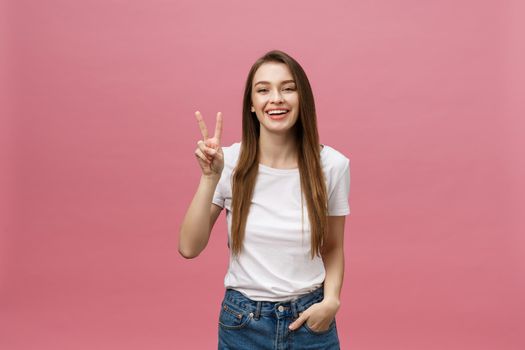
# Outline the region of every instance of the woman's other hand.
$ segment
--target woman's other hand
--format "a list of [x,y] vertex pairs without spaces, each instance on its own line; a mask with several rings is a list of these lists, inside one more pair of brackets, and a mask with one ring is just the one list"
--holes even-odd
[[300,315],[295,321],[290,324],[289,329],[293,331],[299,328],[305,322],[307,322],[308,327],[314,331],[319,332],[324,331],[328,329],[336,314],[339,308],[339,302],[334,300],[324,299],[323,301],[314,304],[305,310]]

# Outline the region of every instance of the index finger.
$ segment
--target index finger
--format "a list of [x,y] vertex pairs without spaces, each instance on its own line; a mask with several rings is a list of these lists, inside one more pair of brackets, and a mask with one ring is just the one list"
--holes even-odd
[[217,114],[216,124],[215,133],[214,137],[217,138],[219,145],[220,143],[220,142],[222,131],[222,114],[223,113],[219,112]]
[[208,139],[208,132],[204,121],[199,111],[196,111],[195,114],[197,120],[199,125],[200,130],[204,140]]

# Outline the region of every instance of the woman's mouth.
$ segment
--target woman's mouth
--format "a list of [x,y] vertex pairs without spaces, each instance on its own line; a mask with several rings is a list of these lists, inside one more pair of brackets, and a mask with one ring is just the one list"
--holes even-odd
[[[287,117],[290,111],[288,110],[273,110],[269,111],[266,111],[265,114],[268,117],[273,120],[279,120],[283,119]],[[269,113],[270,111],[271,113],[271,114]]]

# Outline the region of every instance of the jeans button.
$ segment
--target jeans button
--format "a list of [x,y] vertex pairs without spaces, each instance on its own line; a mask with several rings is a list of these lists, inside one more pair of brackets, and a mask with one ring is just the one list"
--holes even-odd
[[279,313],[280,312],[283,312],[284,310],[284,308],[281,304],[278,308]]

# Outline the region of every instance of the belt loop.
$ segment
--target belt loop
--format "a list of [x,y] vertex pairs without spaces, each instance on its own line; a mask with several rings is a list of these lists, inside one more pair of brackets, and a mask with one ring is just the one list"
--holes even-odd
[[259,319],[261,310],[261,306],[262,302],[261,301],[257,301],[255,314],[254,317],[255,319]]
[[295,299],[291,301],[291,309],[294,319],[297,319],[299,317],[297,309],[297,302]]

